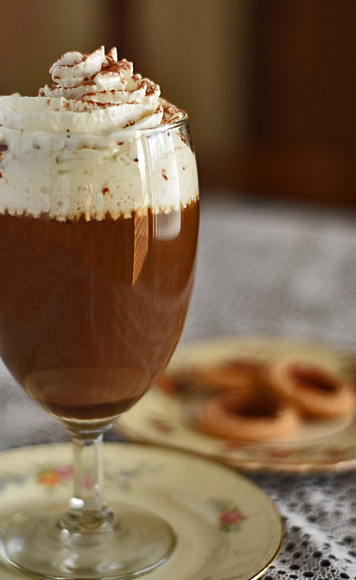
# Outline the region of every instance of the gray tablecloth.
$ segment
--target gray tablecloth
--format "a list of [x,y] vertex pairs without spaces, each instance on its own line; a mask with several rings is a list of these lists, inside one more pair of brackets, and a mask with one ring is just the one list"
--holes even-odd
[[[262,201],[236,195],[203,195],[197,277],[190,310],[181,343],[225,335],[271,335],[311,338],[356,350],[356,212]],[[265,580],[314,578],[318,580],[356,578],[356,471],[342,473],[303,475],[290,475],[266,473],[248,474],[273,498],[286,522],[286,538],[280,555],[265,575]],[[0,361],[0,449],[32,444],[69,440],[64,430],[22,392]],[[116,439],[116,434],[109,434],[107,438]]]

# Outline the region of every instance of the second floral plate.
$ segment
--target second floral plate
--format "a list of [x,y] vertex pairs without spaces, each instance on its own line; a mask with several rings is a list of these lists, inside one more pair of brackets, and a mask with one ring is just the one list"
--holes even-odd
[[[356,465],[356,420],[352,412],[338,418],[323,420],[303,420],[295,431],[285,436],[260,442],[252,442],[224,439],[206,435],[193,427],[189,417],[195,402],[182,393],[172,395],[154,386],[136,406],[122,416],[115,424],[115,429],[128,439],[188,450],[232,466],[250,470],[264,469],[287,472],[309,472],[347,469]],[[308,360],[327,369],[349,380],[354,372],[354,357],[348,352],[322,344],[268,337],[235,338],[231,337],[185,346],[177,350],[167,370],[167,377],[175,375],[184,369],[197,364],[202,366],[228,359],[232,357],[260,361],[273,361],[281,357]]]

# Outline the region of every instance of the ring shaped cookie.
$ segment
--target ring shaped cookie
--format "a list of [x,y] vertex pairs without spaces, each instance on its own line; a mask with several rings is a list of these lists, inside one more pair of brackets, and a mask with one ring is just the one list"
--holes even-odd
[[332,418],[351,412],[354,408],[354,397],[353,390],[350,384],[323,368],[312,363],[293,359],[279,360],[271,366],[269,376],[271,384],[274,389],[292,402],[301,413],[321,418]]
[[236,394],[222,394],[208,399],[201,408],[198,418],[200,429],[207,434],[228,439],[258,441],[283,435],[295,429],[298,423],[298,418],[293,409],[284,402],[264,398],[257,396],[247,399]]

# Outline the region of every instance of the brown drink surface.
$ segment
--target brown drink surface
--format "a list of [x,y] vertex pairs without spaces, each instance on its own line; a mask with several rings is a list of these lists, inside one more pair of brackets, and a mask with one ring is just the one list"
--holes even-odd
[[120,217],[114,221],[109,215],[102,221],[80,219],[76,222],[62,222],[46,218],[41,219],[0,215],[0,355],[12,374],[33,398],[47,410],[62,418],[91,419],[115,416],[131,407],[144,393],[169,359],[181,334],[193,285],[198,224],[198,201],[176,212],[141,215],[133,212],[129,218]]

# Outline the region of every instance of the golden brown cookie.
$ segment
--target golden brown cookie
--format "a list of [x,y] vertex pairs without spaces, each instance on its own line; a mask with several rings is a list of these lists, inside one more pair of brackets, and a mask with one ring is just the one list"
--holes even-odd
[[276,361],[268,370],[269,380],[273,389],[292,403],[300,413],[318,418],[331,418],[350,413],[355,407],[355,399],[352,385],[336,374],[315,363],[290,357]]
[[202,406],[198,415],[198,426],[204,433],[218,437],[229,439],[251,441],[259,441],[284,435],[296,429],[298,422],[298,416],[294,409],[284,401],[261,392],[254,391],[248,396],[241,396],[241,394],[223,394],[209,398]]

